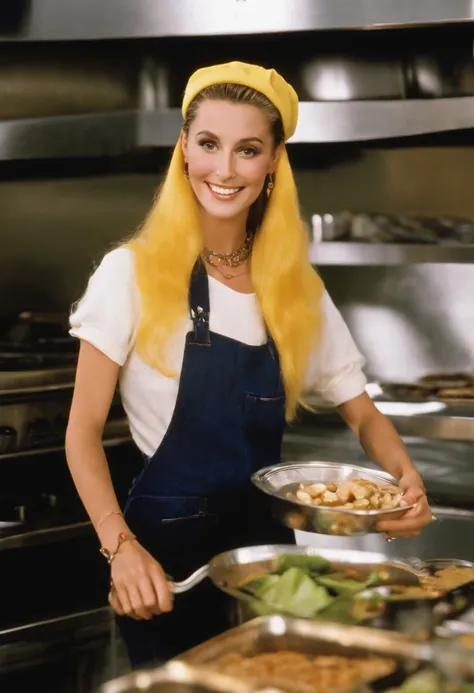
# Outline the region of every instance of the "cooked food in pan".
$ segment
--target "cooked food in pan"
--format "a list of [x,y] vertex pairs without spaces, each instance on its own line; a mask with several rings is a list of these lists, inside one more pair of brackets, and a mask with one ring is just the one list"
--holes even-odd
[[449,402],[455,400],[474,400],[474,374],[466,373],[449,373],[441,374],[430,374],[422,377],[417,381],[413,383],[381,383],[380,385],[385,394],[393,398],[432,399]]
[[436,571],[433,575],[429,575],[420,578],[421,587],[403,586],[395,586],[391,588],[390,600],[400,600],[424,598],[436,598],[441,596],[447,592],[454,590],[466,584],[474,581],[474,567],[453,565]]
[[246,679],[259,686],[272,686],[286,691],[298,693],[326,693],[330,691],[351,691],[359,684],[373,681],[389,675],[397,668],[396,661],[390,658],[371,656],[356,658],[331,655],[321,655],[313,656],[294,651],[281,650],[274,652],[262,653],[252,656],[246,656],[238,653],[226,654],[212,663],[211,667],[221,673]]
[[392,510],[399,507],[402,499],[402,491],[398,486],[391,484],[379,485],[375,482],[360,478],[344,482],[323,484],[324,483],[307,484],[301,483],[297,492],[288,492],[288,497],[299,502],[315,506],[361,510]]
[[[281,554],[272,573],[264,572],[246,577],[237,587],[244,597],[251,597],[254,607],[258,605],[258,612],[262,614],[281,613],[296,617],[350,623],[361,622],[382,613],[386,602],[419,599],[436,599],[442,597],[445,593],[474,581],[474,568],[466,566],[450,566],[430,575],[420,577],[420,586],[389,585],[388,574],[382,567],[363,577],[354,567],[343,572],[333,571],[330,561],[320,556]],[[373,594],[366,591],[382,585],[387,587],[382,595],[377,589]]]

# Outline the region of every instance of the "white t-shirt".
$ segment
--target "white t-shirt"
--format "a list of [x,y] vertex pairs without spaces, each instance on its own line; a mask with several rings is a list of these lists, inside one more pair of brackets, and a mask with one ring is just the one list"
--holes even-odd
[[[145,455],[150,456],[156,451],[170,423],[177,397],[178,379],[168,378],[145,363],[134,349],[134,340],[140,316],[140,304],[132,251],[126,248],[118,248],[108,253],[90,279],[85,294],[74,307],[70,317],[71,335],[90,343],[122,367],[119,382],[122,402],[129,421],[132,436],[138,447]],[[306,378],[305,393],[310,393],[326,405],[337,406],[365,392],[366,380],[362,370],[364,361],[356,346],[342,317],[326,291],[323,298],[325,321],[322,337],[318,349],[311,357]],[[209,281],[210,307],[210,330],[250,345],[260,345],[266,342],[266,334],[256,294],[238,293],[210,276]],[[185,335],[193,327],[190,318],[185,318],[180,328],[170,341],[170,364],[175,372],[180,373],[184,353]]]

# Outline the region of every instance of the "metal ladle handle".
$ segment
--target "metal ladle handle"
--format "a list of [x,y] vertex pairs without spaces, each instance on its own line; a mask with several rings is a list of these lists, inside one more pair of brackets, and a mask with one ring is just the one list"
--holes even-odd
[[187,578],[181,582],[169,583],[170,592],[173,594],[180,594],[189,591],[209,576],[209,568],[207,564],[198,569]]

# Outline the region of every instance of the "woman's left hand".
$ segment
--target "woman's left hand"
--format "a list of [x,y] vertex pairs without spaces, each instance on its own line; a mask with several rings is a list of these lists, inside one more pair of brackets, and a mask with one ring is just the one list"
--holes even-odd
[[381,520],[377,526],[378,531],[384,532],[387,539],[404,538],[412,538],[418,536],[423,528],[432,523],[435,518],[432,514],[427,498],[423,482],[417,471],[413,469],[402,476],[399,481],[399,485],[403,492],[403,498],[402,505],[409,506],[415,504],[415,506],[396,518]]

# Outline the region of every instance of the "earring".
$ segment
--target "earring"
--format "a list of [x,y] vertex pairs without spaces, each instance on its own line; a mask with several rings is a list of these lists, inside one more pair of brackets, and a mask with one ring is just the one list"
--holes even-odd
[[274,181],[273,174],[269,174],[266,189],[266,193],[268,198],[269,198],[274,187]]
[[188,164],[187,160],[186,162],[185,160],[184,167],[184,177],[187,179],[189,179]]

